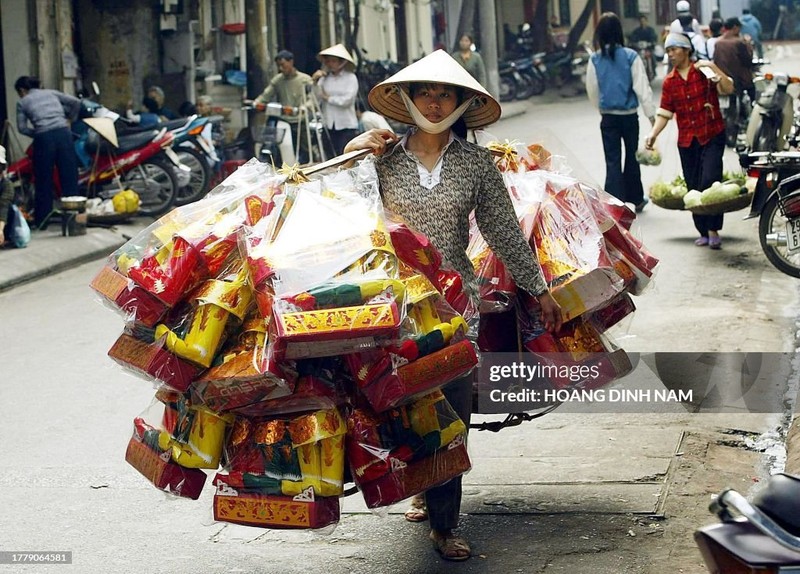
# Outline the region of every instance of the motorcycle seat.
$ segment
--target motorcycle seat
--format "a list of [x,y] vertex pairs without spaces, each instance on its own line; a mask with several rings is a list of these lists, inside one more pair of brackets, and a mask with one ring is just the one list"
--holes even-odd
[[149,130],[149,131],[122,136],[118,138],[119,146],[116,148],[106,140],[102,138],[89,138],[86,144],[86,151],[91,154],[97,153],[98,149],[102,153],[123,153],[150,143],[158,134],[160,130]]
[[745,519],[716,524],[702,528],[693,534],[696,541],[701,550],[708,549],[709,540],[725,549],[749,565],[764,568],[793,565],[800,565],[800,552],[792,551],[764,534],[760,530]]
[[[785,530],[795,536],[800,536],[800,477],[784,473],[780,473],[770,477],[765,487],[754,496],[752,504],[771,518]],[[792,178],[799,182],[795,185],[800,185],[799,174],[782,181],[782,185]]]
[[178,118],[180,119],[164,121],[160,122],[160,127],[165,128],[170,131],[180,128],[187,124],[187,118]]

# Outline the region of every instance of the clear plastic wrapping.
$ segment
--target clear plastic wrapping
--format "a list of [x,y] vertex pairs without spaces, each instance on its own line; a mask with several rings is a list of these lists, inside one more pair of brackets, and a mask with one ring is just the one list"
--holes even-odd
[[353,478],[369,508],[387,506],[443,483],[468,471],[471,466],[466,447],[466,428],[440,391],[435,391],[408,405],[379,414],[366,407],[353,409],[347,418],[347,459]]

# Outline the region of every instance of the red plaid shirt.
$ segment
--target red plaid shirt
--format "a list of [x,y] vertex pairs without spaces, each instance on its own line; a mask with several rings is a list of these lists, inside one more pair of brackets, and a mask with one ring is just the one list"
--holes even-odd
[[705,145],[715,136],[726,129],[719,106],[716,84],[709,79],[692,65],[685,81],[675,68],[665,77],[663,82],[660,108],[675,114],[678,127],[678,147],[689,147],[693,139],[697,138],[701,145]]

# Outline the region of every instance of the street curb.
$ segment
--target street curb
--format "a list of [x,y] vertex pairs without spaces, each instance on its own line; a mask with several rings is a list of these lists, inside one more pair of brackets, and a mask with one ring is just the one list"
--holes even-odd
[[115,241],[111,241],[101,246],[96,247],[83,253],[77,254],[74,257],[66,258],[47,266],[42,266],[27,272],[9,278],[4,281],[0,282],[0,293],[4,292],[19,286],[42,278],[50,275],[54,275],[67,270],[89,262],[105,258],[114,251],[124,245],[128,240],[121,236]]
[[0,293],[44,277],[57,274],[61,272],[81,265],[89,262],[101,259],[108,256],[112,252],[124,245],[126,241],[123,240],[116,245],[110,246],[110,249],[105,247],[96,249],[96,250],[56,264],[46,268],[41,268],[12,278],[1,284],[0,285]]
[[785,467],[785,473],[800,475],[800,416],[796,416],[793,420],[787,433],[786,444],[786,449],[787,455]]

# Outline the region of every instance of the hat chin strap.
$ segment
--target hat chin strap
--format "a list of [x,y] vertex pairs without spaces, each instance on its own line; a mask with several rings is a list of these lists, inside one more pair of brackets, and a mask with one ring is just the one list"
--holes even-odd
[[434,123],[430,121],[423,115],[403,89],[397,88],[408,111],[418,128],[427,133],[434,134],[438,134],[447,130],[459,119],[472,103],[476,96],[474,94],[466,100],[450,114],[439,122]]

